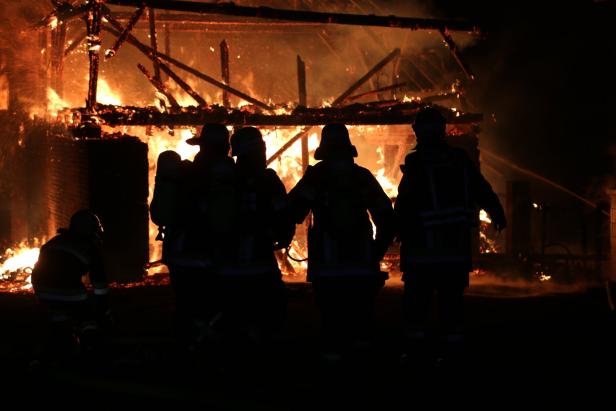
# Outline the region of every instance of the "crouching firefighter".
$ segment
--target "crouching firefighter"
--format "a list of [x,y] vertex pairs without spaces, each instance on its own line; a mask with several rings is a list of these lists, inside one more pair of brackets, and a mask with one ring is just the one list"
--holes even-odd
[[[100,342],[103,333],[111,324],[111,314],[108,304],[108,288],[107,279],[103,269],[103,262],[101,249],[103,229],[99,219],[94,213],[88,210],[81,210],[73,215],[70,220],[69,229],[58,229],[58,234],[42,246],[39,258],[32,272],[32,284],[36,297],[48,310],[50,317],[49,349],[51,355],[61,358],[72,354],[78,343],[80,350],[93,351]],[[82,278],[87,274],[94,292],[90,296]]]
[[236,165],[238,173],[238,205],[237,226],[231,247],[233,254],[228,261],[221,262],[220,273],[224,291],[223,322],[226,330],[233,341],[241,343],[244,348],[266,348],[266,344],[271,337],[282,325],[286,312],[286,298],[284,285],[275,255],[275,250],[287,247],[293,237],[295,225],[282,216],[287,204],[286,189],[275,171],[266,167],[266,147],[260,131],[253,127],[246,127],[235,132],[231,139],[232,154],[236,159]]
[[[419,112],[413,125],[417,140],[416,149],[406,157],[395,208],[399,238],[401,242],[401,266],[404,284],[404,303],[408,344],[407,352],[403,358],[429,365],[436,355],[445,359],[459,359],[464,338],[462,326],[464,317],[463,294],[469,283],[469,274],[471,270],[472,244],[471,228],[476,225],[480,208],[488,212],[497,230],[502,230],[506,224],[504,213],[498,198],[488,183],[463,150],[450,147],[445,140],[446,119],[436,108],[427,108]],[[428,327],[432,299],[436,293],[438,306],[438,331],[435,335]]]
[[[380,269],[380,263],[393,237],[393,212],[390,200],[370,171],[353,163],[358,151],[351,143],[347,128],[341,124],[330,124],[323,127],[320,145],[313,156],[321,162],[307,168],[304,176],[290,192],[289,197],[291,219],[298,224],[302,223],[307,215],[312,211],[312,217],[308,235],[308,281],[312,282],[316,300],[322,315],[323,343],[322,358],[327,361],[337,361],[354,348],[365,347],[369,341],[369,327],[375,299],[387,276]],[[372,230],[371,217],[376,229],[376,235]]]

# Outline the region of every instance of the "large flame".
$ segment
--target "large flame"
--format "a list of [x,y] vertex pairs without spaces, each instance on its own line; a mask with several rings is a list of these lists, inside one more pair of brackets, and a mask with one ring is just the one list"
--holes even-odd
[[[25,241],[14,247],[9,248],[5,251],[0,264],[0,290],[12,292],[28,290],[32,289],[31,280],[31,272],[39,258],[40,250],[39,246],[31,246]],[[40,244],[42,240],[35,239],[34,244]]]
[[[171,128],[165,127],[141,127],[135,126],[113,127],[103,126],[103,133],[118,133],[136,136],[148,145],[149,177],[149,202],[151,202],[156,172],[156,165],[159,154],[167,150],[175,150],[184,160],[192,160],[198,151],[199,147],[186,144],[186,140],[197,134],[198,130],[194,127]],[[388,196],[394,199],[397,195],[397,180],[388,175],[384,148],[383,144],[362,143],[366,136],[386,134],[388,131],[387,127],[359,126],[349,126],[349,132],[354,140],[356,136],[359,150],[368,155],[372,162],[367,168],[370,168]],[[303,174],[302,147],[299,139],[268,166],[276,171],[288,190],[295,186]],[[305,128],[298,126],[294,127],[270,128],[260,127],[267,147],[267,157],[269,158],[294,136]],[[105,79],[99,78],[98,84],[97,101],[102,104],[119,105],[126,103],[121,93],[113,89]],[[69,105],[52,90],[48,89],[47,115],[52,118],[57,117],[59,112]],[[159,261],[162,255],[162,244],[156,240],[158,228],[150,221],[149,233],[150,243],[150,262]],[[189,106],[197,104],[192,98],[173,82],[166,82],[167,88],[181,106]],[[314,126],[308,135],[308,164],[314,164],[313,154],[319,144],[320,127]],[[305,238],[301,235],[294,241],[293,254],[298,259],[303,259],[306,254]],[[199,90],[198,84],[190,78],[186,81],[208,101],[221,101],[221,91],[211,96]],[[254,78],[247,77],[242,85],[253,95]],[[305,271],[306,263],[290,262],[294,269],[301,272]],[[290,111],[291,103],[286,107],[277,109],[276,114],[283,114]],[[160,99],[167,100],[161,94],[149,103],[160,106]],[[239,100],[239,107],[249,103]],[[322,106],[329,106],[328,101],[324,101]],[[363,155],[359,162],[366,161]],[[150,269],[150,274],[158,270]]]

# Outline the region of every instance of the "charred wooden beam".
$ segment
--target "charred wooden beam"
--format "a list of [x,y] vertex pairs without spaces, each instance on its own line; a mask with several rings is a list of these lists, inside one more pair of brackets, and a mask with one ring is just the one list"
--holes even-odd
[[[228,43],[224,40],[220,43],[221,63],[221,73],[224,84],[229,85],[230,83],[229,55]],[[223,101],[223,106],[230,107],[230,103],[228,93],[227,91],[223,89],[222,99]]]
[[447,28],[440,28],[439,31],[441,34],[452,55],[459,66],[469,80],[474,80],[475,78],[474,74],[471,72],[470,68],[463,60],[458,50],[457,46]]
[[[152,48],[145,45],[133,36],[129,34],[127,38],[127,42],[134,46],[151,59],[157,57],[162,60],[164,60],[201,79],[249,102],[257,106],[267,110],[273,110],[273,107],[258,100],[232,87],[220,82],[213,78],[177,60],[161,52],[155,52]],[[120,35],[122,25],[113,19],[108,17],[109,22],[117,29],[105,26],[104,29],[116,36]]]
[[[400,54],[400,49],[395,49],[395,50],[378,63],[361,78],[354,83],[337,98],[332,102],[332,106],[334,109],[342,104],[346,99],[350,95],[361,86],[390,61]],[[268,165],[279,157],[299,139],[307,139],[307,135],[310,131],[312,127],[308,127],[289,139],[289,140],[266,161]],[[345,121],[337,121],[341,123]]]
[[142,6],[137,9],[128,22],[121,34],[116,40],[112,48],[106,50],[105,55],[105,59],[110,59],[114,57],[119,49],[125,41],[127,37],[137,22],[143,14],[145,10],[145,6]]
[[171,107],[176,109],[180,107],[179,103],[177,101],[167,89],[161,81],[154,76],[150,74],[150,73],[142,64],[137,64],[139,69],[146,77],[155,88],[156,90],[167,98]]
[[305,67],[305,63],[298,54],[297,59],[298,86],[299,105],[306,107],[307,105],[306,77]]
[[[301,131],[291,138],[286,142],[271,156],[267,159],[266,164],[267,166],[273,162],[277,159],[293,145],[297,141],[301,139],[302,141],[308,138],[308,134],[313,127],[309,126],[310,127],[304,127]],[[304,162],[302,158],[302,167]]]
[[159,61],[158,65],[163,72],[173,80],[188,94],[197,102],[200,107],[206,107],[207,103],[198,93],[193,90],[191,86],[182,79],[165,64]]
[[[145,0],[147,6],[160,9],[209,14],[217,14],[259,18],[266,19],[335,24],[368,26],[396,28],[437,30],[441,29],[479,33],[479,29],[476,25],[463,21],[391,16],[384,16],[320,12],[299,10],[279,9],[264,7],[255,7],[239,6],[232,3],[217,3],[186,1]],[[127,6],[137,6],[142,2],[138,0],[108,0],[106,3]]]
[[[148,11],[149,23],[149,27],[150,45],[155,54],[158,54],[157,31],[156,30],[156,17],[154,8],[149,8]],[[159,59],[152,59],[154,74],[155,78],[161,81],[160,64]]]
[[78,7],[65,2],[43,18],[39,22],[35,24],[33,28],[37,29],[52,25],[57,24],[61,22],[66,23],[75,18],[80,17],[87,12],[88,8],[88,3],[85,4]]
[[380,88],[376,90],[372,90],[367,92],[348,97],[345,101],[351,101],[376,94],[386,91],[398,89],[406,86],[408,84],[405,82],[401,82],[403,83],[398,83],[388,86]]
[[[427,105],[420,102],[411,102],[391,105],[384,108],[374,105],[356,104],[339,108],[330,107],[324,108],[306,108],[298,107],[287,114],[266,114],[250,112],[237,109],[228,109],[221,106],[210,106],[206,108],[194,107],[181,107],[178,112],[170,113],[162,113],[155,107],[138,107],[97,105],[97,115],[110,126],[128,125],[139,126],[195,126],[210,122],[215,122],[230,125],[243,126],[247,125],[262,126],[311,126],[316,126],[336,122],[352,125],[379,125],[412,124],[417,112]],[[445,108],[439,107],[448,120],[449,124],[476,124],[482,120],[482,114],[464,113],[457,113]],[[288,142],[291,144],[302,136]]]
[[69,46],[65,48],[64,55],[67,56],[74,50],[86,39],[87,35],[87,31],[84,31],[71,40]]
[[97,91],[99,64],[99,53],[101,45],[100,35],[102,14],[101,5],[98,0],[88,0],[86,4],[87,8],[86,18],[89,64],[89,79],[88,94],[86,104],[88,112],[92,113],[96,107]]
[[332,105],[336,106],[340,104],[346,100],[350,95],[358,89],[375,74],[395,58],[400,55],[400,49],[397,48],[391,52],[391,53],[378,63],[363,76],[352,85],[333,102]]

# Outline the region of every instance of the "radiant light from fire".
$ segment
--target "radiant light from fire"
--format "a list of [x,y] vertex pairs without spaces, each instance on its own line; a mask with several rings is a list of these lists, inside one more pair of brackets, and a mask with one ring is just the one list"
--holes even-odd
[[40,248],[23,248],[15,251],[11,249],[6,250],[6,254],[12,255],[0,265],[0,276],[4,277],[8,273],[9,273],[21,270],[32,270],[38,259],[40,252]]
[[480,221],[490,224],[492,223],[492,221],[489,217],[486,211],[482,210],[480,210]]
[[23,281],[14,286],[12,285],[9,291],[13,291],[28,290],[32,288],[31,281],[31,272],[39,258],[40,250],[38,247],[30,247],[23,243],[14,249],[10,248],[5,251],[4,256],[5,260],[0,265],[0,280],[4,280],[11,279],[11,275],[14,273],[22,273],[27,275]]

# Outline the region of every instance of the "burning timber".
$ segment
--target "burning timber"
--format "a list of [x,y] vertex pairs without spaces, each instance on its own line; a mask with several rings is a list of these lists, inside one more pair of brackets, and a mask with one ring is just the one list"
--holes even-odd
[[[396,101],[361,104],[354,104],[342,107],[307,108],[299,106],[291,110],[280,108],[286,112],[282,114],[268,114],[245,107],[238,109],[214,105],[206,107],[183,107],[167,112],[161,112],[158,107],[141,107],[102,105],[97,105],[96,116],[110,126],[196,126],[211,122],[233,125],[278,126],[313,126],[336,122],[352,125],[391,125],[412,123],[417,112],[428,104],[417,102],[400,103]],[[482,120],[482,114],[455,112],[443,107],[442,112],[446,115],[450,124],[471,125],[478,123]],[[75,110],[67,110],[66,114],[76,116],[87,115],[87,109],[82,108]]]

